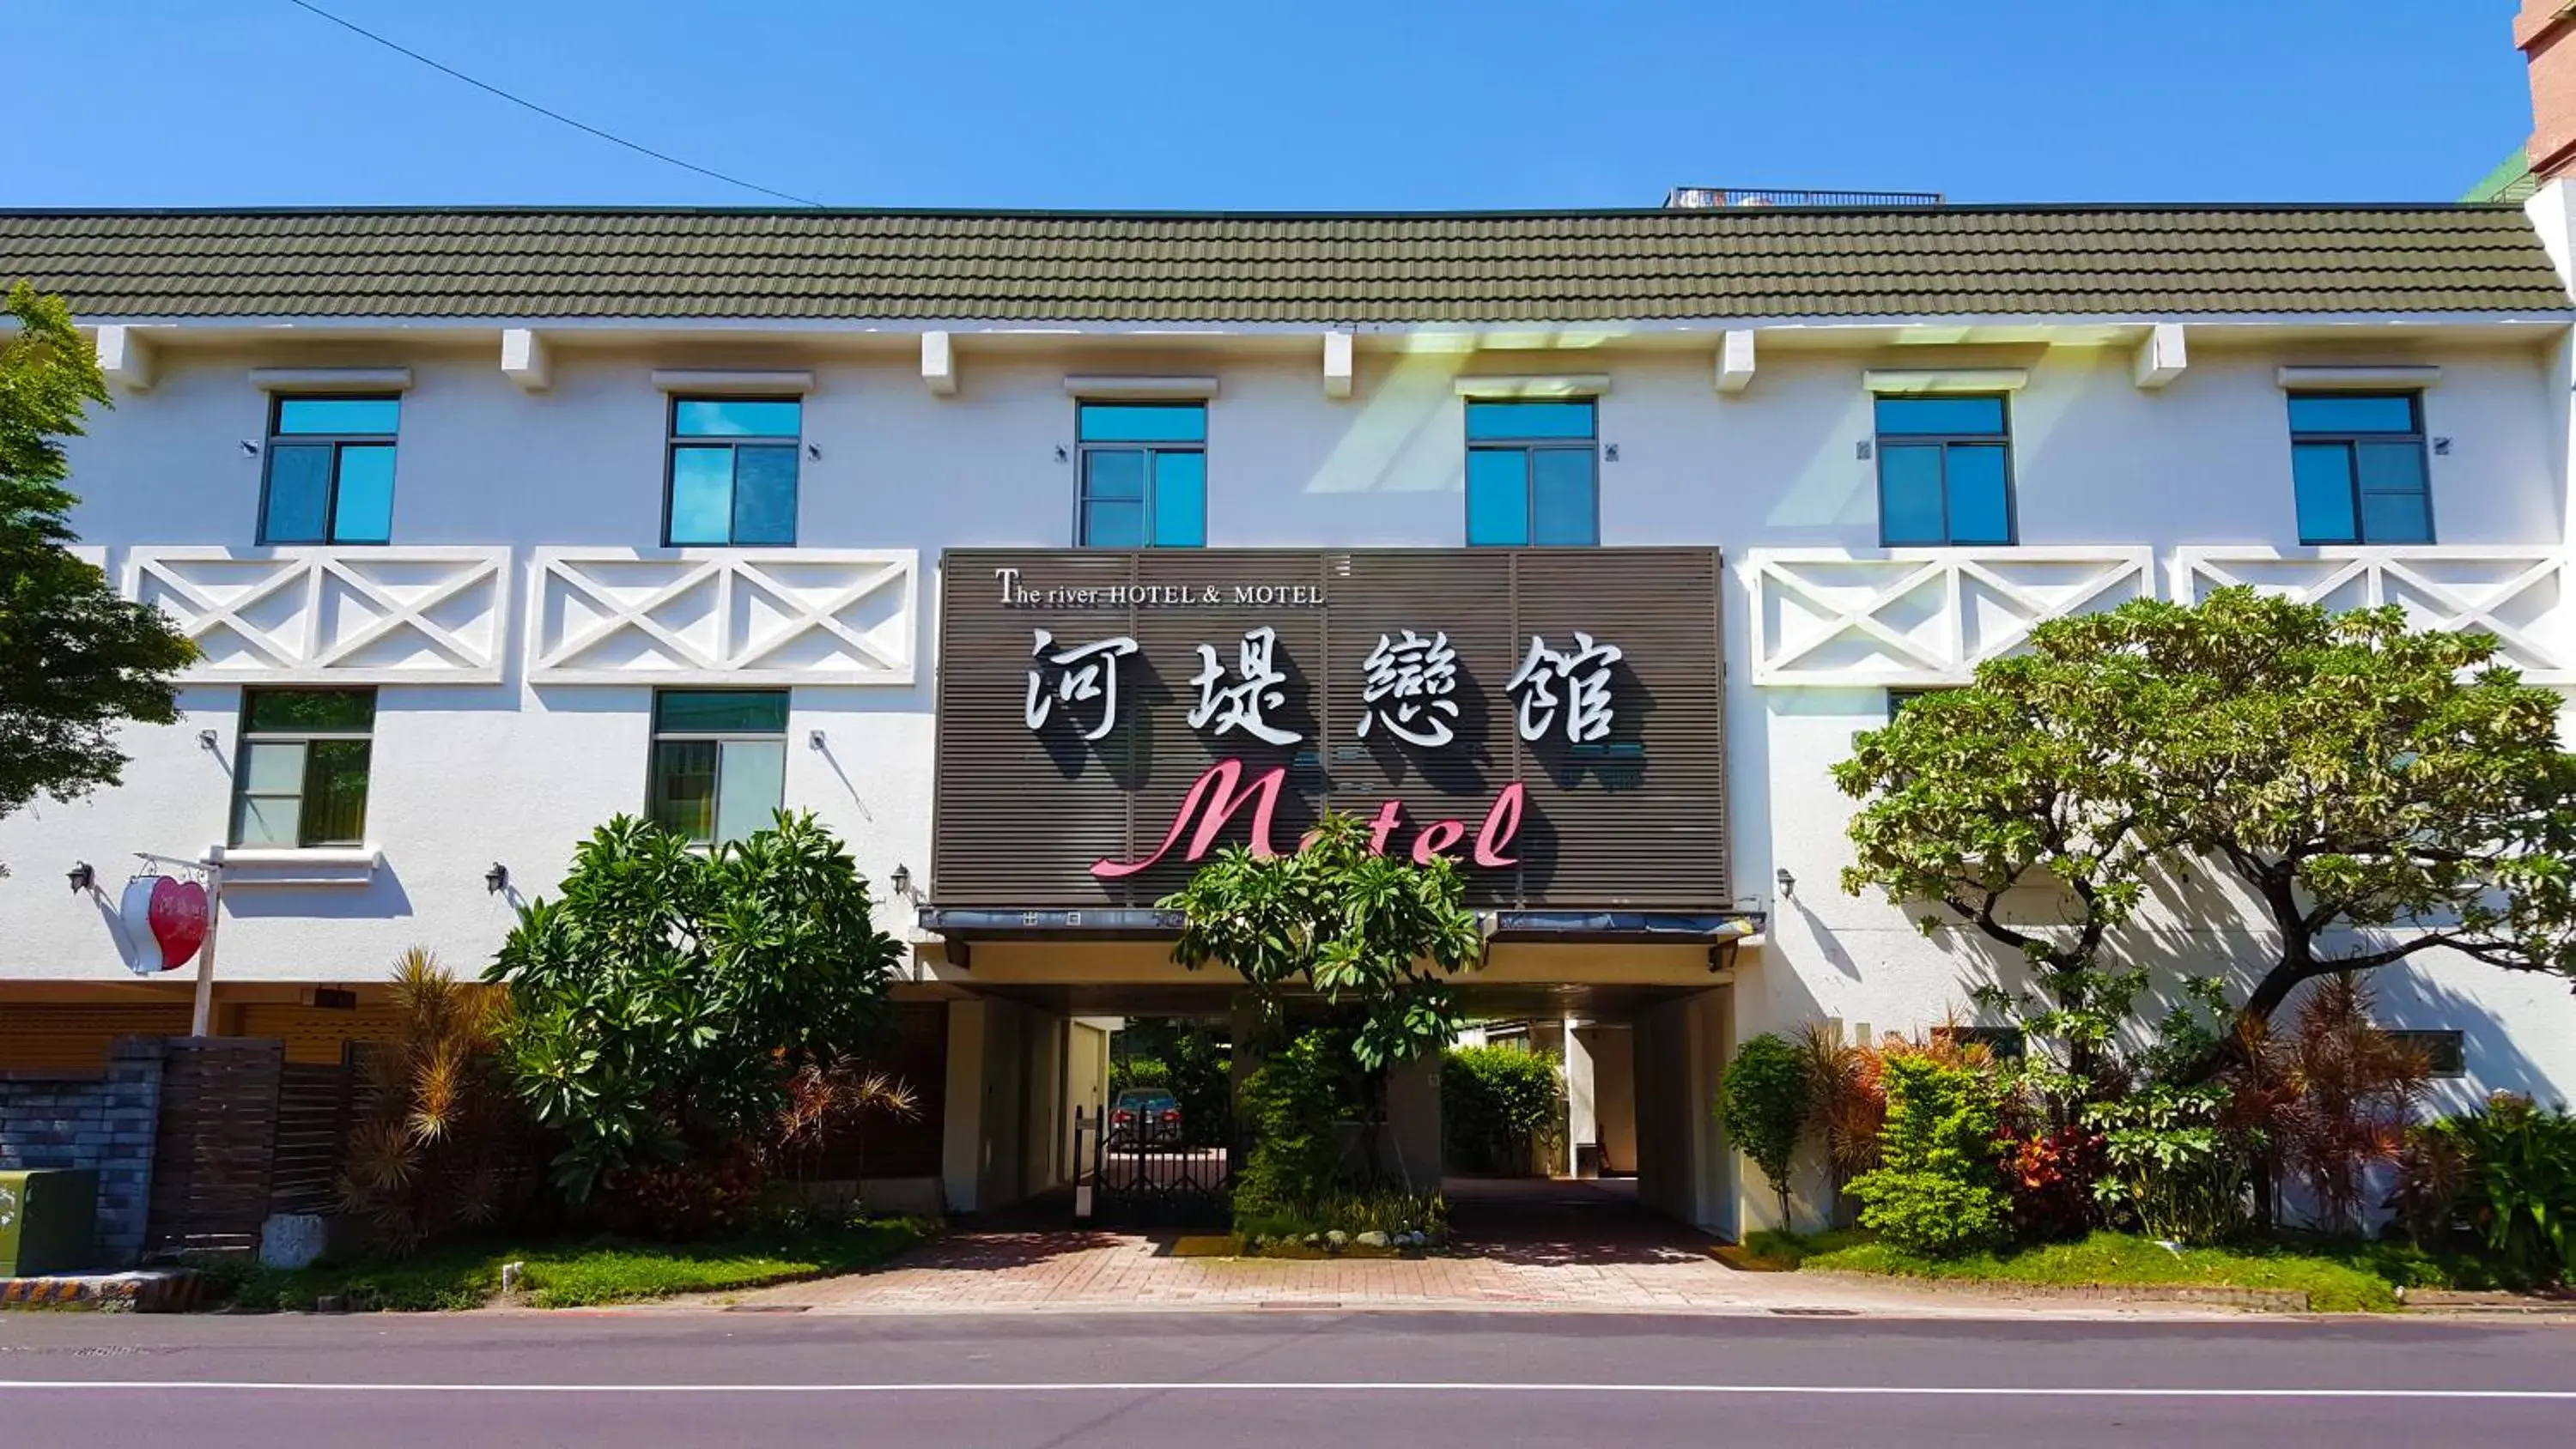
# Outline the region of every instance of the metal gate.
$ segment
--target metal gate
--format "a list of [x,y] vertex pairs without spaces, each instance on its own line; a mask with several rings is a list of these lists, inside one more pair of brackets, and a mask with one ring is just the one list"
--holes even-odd
[[1229,1222],[1237,1152],[1231,1122],[1191,1124],[1192,1130],[1159,1131],[1159,1124],[1123,1112],[1113,1104],[1096,1112],[1074,1108],[1076,1219],[1133,1226],[1226,1226]]

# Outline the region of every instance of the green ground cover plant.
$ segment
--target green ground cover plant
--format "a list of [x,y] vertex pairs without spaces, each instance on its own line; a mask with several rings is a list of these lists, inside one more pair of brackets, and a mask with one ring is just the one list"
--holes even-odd
[[1971,1252],[1944,1259],[1908,1252],[1863,1232],[1842,1231],[1809,1235],[1756,1232],[1745,1243],[1757,1259],[1772,1265],[1812,1270],[1860,1272],[1940,1281],[2052,1286],[2236,1288],[2306,1292],[2313,1310],[2323,1312],[2390,1312],[2400,1307],[2399,1288],[2450,1286],[2439,1261],[2393,1244],[2344,1240],[2288,1241],[2172,1250],[2140,1236],[2102,1231],[2077,1241]]
[[712,1242],[681,1244],[597,1240],[575,1243],[447,1243],[402,1258],[380,1257],[321,1262],[300,1270],[271,1270],[234,1262],[198,1263],[209,1280],[210,1296],[238,1311],[310,1311],[327,1299],[357,1311],[460,1311],[486,1306],[501,1290],[504,1264],[524,1264],[520,1290],[530,1307],[575,1307],[748,1287],[867,1268],[910,1249],[937,1232],[936,1223],[896,1218],[745,1235]]

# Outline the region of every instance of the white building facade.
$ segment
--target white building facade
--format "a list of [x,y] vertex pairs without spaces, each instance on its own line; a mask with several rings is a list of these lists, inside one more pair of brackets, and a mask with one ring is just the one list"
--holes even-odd
[[[1736,1040],[1824,1017],[1869,1034],[1975,1019],[1966,986],[1993,967],[1981,943],[1837,889],[1849,809],[1826,772],[1904,691],[1955,685],[2046,617],[2241,580],[2341,603],[2402,602],[2427,623],[2493,630],[2533,681],[2576,685],[2568,574],[2572,410],[2567,188],[2517,208],[1903,208],[1344,218],[520,212],[0,215],[0,271],[70,295],[116,392],[72,450],[78,533],[121,590],[160,603],[203,647],[174,726],[128,728],[124,786],[0,822],[0,1067],[61,1063],[126,1030],[185,1030],[188,973],[141,978],[115,901],[140,852],[222,863],[215,1030],[327,1042],[365,1019],[392,960],[416,944],[471,974],[599,822],[649,812],[718,835],[779,806],[815,812],[845,839],[913,952],[902,989],[944,1039],[939,1197],[960,1209],[1018,1198],[1065,1175],[1064,1115],[1096,1086],[1094,1017],[1167,1007],[1186,988],[1156,931],[944,929],[935,859],[943,555],[962,550],[1279,550],[1692,547],[1718,558],[1723,882],[1678,925],[1505,941],[1488,962],[1496,988],[1550,994],[1605,1161],[1640,1173],[1647,1200],[1719,1232],[1761,1225],[1774,1209],[1709,1123],[1709,1090]],[[2428,959],[2376,980],[2389,1025],[2461,1034],[2460,1100],[2494,1088],[2576,1097],[2576,1007],[2565,982]],[[2251,916],[2154,918],[2131,947],[2173,971],[2244,966],[2264,950]]]

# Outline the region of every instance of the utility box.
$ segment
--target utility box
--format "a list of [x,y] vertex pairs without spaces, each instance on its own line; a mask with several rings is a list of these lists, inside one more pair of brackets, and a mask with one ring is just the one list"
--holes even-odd
[[97,1267],[96,1249],[98,1173],[93,1169],[0,1171],[0,1278],[44,1276],[85,1271]]

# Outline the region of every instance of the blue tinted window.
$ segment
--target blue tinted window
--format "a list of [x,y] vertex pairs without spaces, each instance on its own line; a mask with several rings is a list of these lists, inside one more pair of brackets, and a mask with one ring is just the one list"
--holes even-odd
[[268,452],[268,473],[261,536],[267,544],[310,544],[327,542],[334,446],[327,444],[272,445]]
[[2403,434],[2418,431],[2415,395],[2293,394],[2289,401],[2292,430],[2304,434],[2394,433]]
[[393,446],[346,444],[338,449],[337,480],[333,507],[332,540],[341,543],[382,543],[389,542],[396,454]]
[[1597,543],[1596,502],[1596,457],[1591,449],[1544,448],[1531,451],[1531,505],[1530,542],[1537,545],[1588,546]]
[[666,543],[675,546],[786,546],[796,541],[799,447],[792,441],[801,435],[801,402],[794,399],[676,399],[672,406],[673,441],[669,453]]
[[1204,453],[1171,451],[1157,454],[1154,460],[1152,506],[1152,543],[1159,547],[1199,547],[1205,544],[1206,464]]
[[1955,545],[1983,544],[2000,545],[2012,542],[2007,455],[2004,446],[1981,444],[1951,444],[1944,450],[1949,542]]
[[1205,442],[1207,412],[1203,404],[1085,403],[1078,405],[1078,433],[1082,442]]
[[2002,435],[2006,430],[2005,400],[1997,396],[1939,396],[1875,398],[1875,429],[1879,435]]
[[2002,545],[2014,542],[2006,400],[2000,396],[1929,395],[1873,398],[1873,416],[1879,443],[1881,542],[1889,546]]
[[1143,499],[1150,457],[1142,450],[1102,450],[1088,453],[1085,459],[1086,491],[1092,499]]
[[1109,500],[1085,504],[1082,526],[1084,546],[1106,548],[1140,548],[1146,545],[1144,505],[1141,501]]
[[682,437],[741,437],[796,438],[801,435],[801,402],[796,400],[754,399],[682,399],[674,404],[673,433]]
[[1559,439],[1589,439],[1595,436],[1596,405],[1591,401],[1470,401],[1466,405],[1466,436],[1470,442],[1504,440]]
[[793,544],[796,534],[798,455],[794,447],[744,446],[733,449],[732,543],[741,544]]
[[671,488],[667,540],[674,546],[723,545],[731,541],[732,518],[733,452],[732,448],[699,446],[673,448],[671,460]]
[[1077,532],[1080,545],[1105,548],[1202,547],[1206,542],[1207,464],[1205,452],[1206,408],[1200,403],[1081,403],[1077,405],[1077,429],[1081,448]]
[[2345,443],[2296,445],[2293,452],[2295,497],[2299,537],[2304,544],[2353,543],[2359,538],[2351,451]]
[[278,399],[276,433],[280,435],[392,435],[398,431],[400,402],[394,398],[317,398],[291,397]]
[[268,544],[383,544],[390,538],[395,449],[391,441],[398,427],[400,403],[398,398],[278,397],[273,403],[260,536]]
[[1883,446],[1880,451],[1880,503],[1882,543],[1889,546],[1938,545],[1946,542],[1946,510],[1942,488],[1941,447],[1937,445]]
[[2422,493],[2379,493],[2363,492],[2360,500],[2363,538],[2373,544],[2418,544],[2432,542],[2432,533],[2427,500]]
[[1521,449],[1471,450],[1466,464],[1467,542],[1475,546],[1516,546],[1529,544],[1529,454]]
[[2420,394],[2297,394],[2290,397],[2295,504],[2303,543],[2419,544],[2434,541]]

